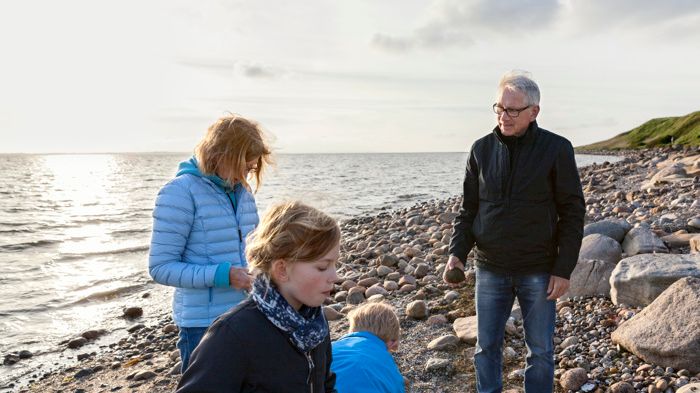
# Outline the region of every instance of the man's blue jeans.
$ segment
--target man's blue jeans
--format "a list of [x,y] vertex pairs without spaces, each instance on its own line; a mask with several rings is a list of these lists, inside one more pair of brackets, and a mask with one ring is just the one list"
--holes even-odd
[[181,372],[184,373],[189,363],[190,356],[203,337],[206,331],[207,327],[180,327],[179,332],[179,339],[177,343],[177,347],[179,350],[182,364],[181,367]]
[[549,393],[553,391],[554,364],[553,351],[553,337],[555,325],[555,301],[546,300],[550,275],[546,273],[513,276],[497,274],[477,267],[476,274],[476,308],[478,324],[478,335],[474,360],[477,377],[477,389],[479,393],[499,393],[502,389],[502,351],[506,324],[516,296],[522,311],[526,345],[528,349],[525,373],[525,393]]

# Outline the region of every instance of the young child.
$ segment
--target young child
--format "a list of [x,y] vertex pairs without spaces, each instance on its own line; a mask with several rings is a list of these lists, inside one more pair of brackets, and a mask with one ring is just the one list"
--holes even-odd
[[246,235],[254,229],[258,222],[258,213],[249,180],[255,179],[256,190],[261,184],[263,173],[270,161],[271,152],[260,126],[255,122],[236,115],[221,117],[212,124],[197,146],[193,157],[180,163],[176,177],[165,185],[158,194],[153,213],[153,227],[149,258],[149,272],[155,281],[161,284],[175,287],[173,299],[173,318],[179,329],[178,348],[180,352],[183,372],[187,367],[190,355],[211,323],[222,314],[246,298],[252,279],[249,275],[244,254]]
[[253,233],[247,246],[246,255],[255,276],[251,296],[215,321],[209,329],[192,356],[190,365],[183,375],[178,387],[177,393],[196,392],[274,392],[278,393],[321,392],[335,392],[335,376],[331,371],[331,345],[328,325],[321,307],[337,280],[336,263],[339,257],[340,230],[335,220],[318,210],[298,202],[288,202],[270,207],[260,225]]
[[405,391],[403,378],[398,369],[390,352],[398,350],[400,331],[399,320],[392,307],[384,303],[367,303],[349,312],[348,318],[350,322],[349,333],[332,343],[332,353],[333,359],[331,367],[337,378],[336,387],[339,393],[401,393]]

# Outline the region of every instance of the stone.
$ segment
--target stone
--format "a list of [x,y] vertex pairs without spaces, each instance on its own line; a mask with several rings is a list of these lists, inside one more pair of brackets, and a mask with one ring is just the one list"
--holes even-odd
[[402,286],[406,284],[415,285],[417,284],[416,278],[410,275],[404,275],[399,281],[399,286]]
[[451,349],[457,346],[460,340],[457,336],[451,334],[445,335],[440,337],[433,340],[428,344],[427,348],[433,350],[440,350],[438,351],[444,350]]
[[687,226],[696,229],[700,229],[700,217],[693,217],[695,218],[691,218],[687,223]]
[[560,386],[566,390],[570,390],[577,391],[588,379],[586,370],[582,368],[575,368],[566,371],[560,378]]
[[164,326],[162,330],[164,334],[176,333],[180,330],[179,329],[175,324],[166,324],[168,325]]
[[108,332],[104,329],[100,329],[96,330],[90,330],[86,331],[81,334],[82,337],[88,340],[93,340],[107,333]]
[[633,227],[625,219],[607,219],[601,221],[589,224],[584,227],[584,237],[593,234],[599,234],[604,235],[613,239],[619,243],[623,241],[625,234]]
[[465,280],[465,276],[464,271],[458,268],[454,268],[446,271],[444,275],[445,279],[446,282],[456,284],[461,282]]
[[140,307],[127,307],[123,309],[123,316],[127,318],[137,318],[142,316],[143,314],[143,309]]
[[425,372],[446,371],[451,371],[452,366],[449,359],[436,358],[430,358],[427,362],[425,368]]
[[695,254],[700,253],[700,235],[695,235],[689,239],[690,252],[691,254]]
[[628,350],[646,362],[676,369],[687,369],[694,373],[700,372],[700,313],[700,278],[692,277],[685,277],[677,281],[640,312],[630,319],[621,324],[611,335],[612,341]]
[[136,373],[133,378],[136,381],[140,381],[147,380],[153,378],[158,375],[155,372],[151,371],[143,371]]
[[390,281],[388,280],[384,282],[383,287],[388,291],[394,291],[398,289],[399,287],[398,283],[394,281]]
[[18,362],[20,359],[18,355],[19,354],[10,353],[12,354],[6,354],[3,361],[3,365],[10,366],[8,365],[12,365]]
[[477,338],[477,316],[471,316],[467,317],[458,318],[454,321],[453,325],[453,329],[455,333],[460,340],[472,345],[476,344]]
[[440,214],[439,214],[436,219],[439,223],[452,224],[454,220],[458,215],[458,213],[448,212]]
[[356,305],[364,302],[365,298],[364,293],[366,289],[365,287],[357,286],[350,289],[347,296],[346,301],[349,304]]
[[392,267],[397,265],[399,261],[399,260],[396,256],[389,254],[383,254],[377,258],[377,265],[384,266]]
[[683,386],[676,390],[676,393],[700,393],[700,382],[694,382],[696,383],[691,383]]
[[578,296],[601,296],[610,297],[610,277],[616,265],[615,263],[598,260],[579,260],[576,265],[570,277],[570,286],[568,290],[562,298],[570,298]]
[[73,339],[68,342],[67,347],[73,349],[79,348],[81,347],[87,343],[87,339],[83,337],[80,337]]
[[693,234],[683,233],[676,233],[661,237],[661,240],[665,243],[671,248],[677,248],[689,246],[690,239],[698,235]]
[[345,316],[339,312],[332,308],[333,307],[324,306],[323,309],[324,314],[326,318],[326,320],[330,321],[334,321],[342,319]]
[[654,234],[650,229],[643,226],[639,226],[630,230],[625,237],[622,246],[624,252],[629,256],[633,256],[639,254],[664,253],[668,253],[668,249],[661,239]]
[[368,288],[380,282],[379,278],[373,277],[369,277],[367,278],[361,279],[361,280],[357,282],[357,284],[349,286],[348,288],[343,288],[347,290],[348,290],[357,285],[362,286],[366,288]]
[[612,238],[598,233],[594,233],[583,238],[581,248],[580,247],[579,259],[586,260],[599,260],[615,264],[621,259],[622,249],[619,242]]
[[365,292],[365,297],[368,298],[375,295],[379,294],[384,296],[388,295],[388,291],[382,286],[380,284],[376,284],[368,288]]
[[430,325],[442,325],[447,323],[448,321],[446,316],[442,314],[434,314],[436,315],[432,315],[427,319],[426,323]]
[[406,309],[406,313],[409,317],[417,319],[422,319],[427,317],[428,311],[426,303],[422,300],[415,300],[407,305]]
[[383,277],[386,276],[394,271],[391,267],[385,266],[382,265],[382,266],[377,267],[377,274],[379,277]]
[[417,265],[415,271],[414,269],[414,274],[416,278],[422,278],[426,276],[428,274],[429,270],[429,266],[425,263],[421,263]]
[[607,392],[612,393],[635,393],[635,390],[633,386],[626,382],[622,381],[612,384]]
[[676,254],[641,254],[621,260],[610,275],[610,297],[615,305],[622,303],[632,306],[645,306],[649,304],[668,287],[682,277],[700,277],[700,255]]

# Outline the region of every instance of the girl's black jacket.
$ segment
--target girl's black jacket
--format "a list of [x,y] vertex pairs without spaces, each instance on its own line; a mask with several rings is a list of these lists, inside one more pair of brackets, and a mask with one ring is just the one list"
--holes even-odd
[[585,211],[585,203],[572,145],[567,139],[538,127],[537,122],[532,122],[524,135],[513,143],[512,156],[497,127],[488,135],[476,141],[470,150],[463,187],[463,200],[459,215],[455,220],[449,252],[464,262],[471,248],[476,244],[475,257],[476,266],[498,273],[512,275],[548,272],[553,275],[568,279],[576,264],[582,240]]
[[331,370],[331,345],[329,335],[322,343],[307,354],[303,353],[293,346],[285,334],[273,325],[258,309],[252,299],[248,298],[215,321],[193,353],[189,365],[179,383],[177,393],[236,393],[240,392],[301,393],[326,393],[335,392],[335,375]]

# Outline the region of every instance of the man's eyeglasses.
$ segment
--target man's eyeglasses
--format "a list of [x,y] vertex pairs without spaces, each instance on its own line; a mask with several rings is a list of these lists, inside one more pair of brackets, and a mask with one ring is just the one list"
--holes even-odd
[[494,113],[498,115],[499,116],[503,114],[505,112],[509,117],[513,118],[517,118],[520,114],[523,111],[532,106],[530,105],[529,105],[520,109],[510,108],[505,108],[496,103],[495,102],[492,107]]

